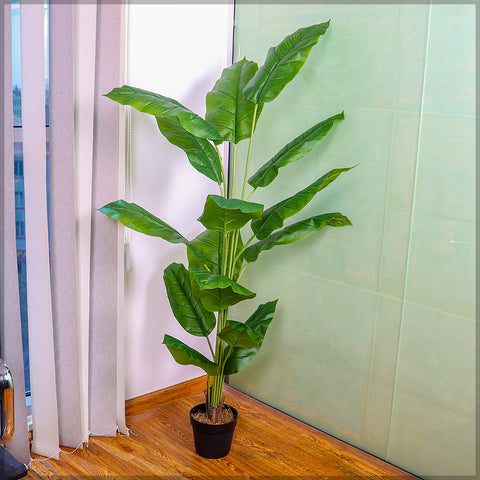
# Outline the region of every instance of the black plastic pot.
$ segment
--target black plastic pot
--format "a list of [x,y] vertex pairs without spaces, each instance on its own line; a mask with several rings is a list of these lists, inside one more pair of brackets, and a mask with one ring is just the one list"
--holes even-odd
[[232,411],[234,419],[230,422],[225,424],[208,424],[202,423],[194,419],[193,415],[198,412],[206,413],[206,404],[199,404],[191,409],[190,414],[190,419],[193,431],[196,453],[202,457],[211,459],[224,457],[229,453],[234,431],[238,416],[237,410],[231,406],[225,405],[224,408],[228,408]]

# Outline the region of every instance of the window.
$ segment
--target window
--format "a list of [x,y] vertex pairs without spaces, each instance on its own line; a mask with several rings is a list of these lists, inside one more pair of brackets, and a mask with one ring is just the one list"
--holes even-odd
[[20,208],[24,207],[24,192],[22,191],[15,191],[15,206],[16,208]]
[[[25,238],[25,225],[24,221],[18,220],[16,220],[16,234],[17,238]],[[23,253],[23,251],[18,251],[17,249],[17,256],[18,258],[18,253]]]
[[14,163],[14,173],[15,177],[23,177],[24,173],[23,172],[23,158],[18,158],[20,159],[15,158]]
[[[26,252],[25,196],[22,133],[22,104],[21,81],[20,34],[20,9],[19,0],[13,0],[12,5],[12,65],[13,99],[14,153],[15,199],[15,213],[17,261],[22,329],[22,337],[26,394],[30,395],[30,385],[28,343],[28,323],[26,271],[28,252]],[[47,135],[48,139],[49,106],[48,36],[48,4],[44,8],[45,32],[45,95],[46,103],[45,107]],[[48,140],[47,142],[47,173],[48,169]],[[47,176],[47,198],[48,196],[48,174]]]

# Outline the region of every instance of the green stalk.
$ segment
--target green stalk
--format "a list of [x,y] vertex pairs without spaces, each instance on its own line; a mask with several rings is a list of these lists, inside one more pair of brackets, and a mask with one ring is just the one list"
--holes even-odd
[[[211,406],[216,407],[220,402],[221,398],[219,398],[219,385],[220,379],[222,375],[220,372],[218,375],[214,376],[211,389],[211,393],[209,402]],[[223,358],[222,346],[220,345],[221,339],[217,337],[217,349],[215,361],[216,363],[221,364],[219,361],[222,356]]]
[[213,381],[212,388],[212,397],[210,405],[214,407],[218,406],[220,404],[222,397],[223,389],[223,385],[225,377],[223,374],[218,374],[220,375],[215,376]]
[[234,197],[235,182],[236,164],[236,158],[237,146],[235,143],[233,146],[232,173],[231,177],[232,179],[231,186],[231,190],[229,193],[229,197],[232,198]]
[[212,355],[213,358],[214,356],[214,354],[212,346],[210,340],[208,336],[205,337],[208,343],[208,345],[210,349],[210,351]]
[[247,181],[249,166],[251,153],[251,149],[255,124],[256,115],[258,104],[255,104],[253,115],[252,125],[250,137],[246,164],[245,171],[243,186],[242,195],[241,199],[243,200],[245,196],[245,193]]
[[220,189],[221,193],[224,198],[228,198],[227,185],[226,177],[225,172],[223,165],[223,161],[221,156],[217,145],[215,145],[215,148],[220,162],[221,172],[222,172],[223,184],[225,187],[223,190],[221,184],[219,184]]
[[222,373],[224,371],[226,364],[231,355],[233,351],[233,348],[230,348],[224,358],[223,364],[222,364],[221,369]]
[[220,373],[214,377],[212,387],[212,393],[210,401],[210,405],[214,406],[218,406],[220,402],[222,397],[223,387],[225,376],[223,373],[223,369],[225,361],[224,358],[225,343],[219,336],[218,338],[218,333],[225,327],[228,316],[228,307],[220,312],[218,316],[217,335],[216,350],[215,359],[215,363],[222,366]]
[[251,264],[249,263],[247,263],[247,265],[246,263],[240,272],[239,275],[237,279],[237,283],[239,281],[247,267]]
[[230,248],[229,269],[229,278],[233,279],[235,270],[235,266],[237,259],[235,255],[238,243],[238,239],[240,235],[240,231],[239,230],[235,230],[233,236],[233,240],[232,244]]
[[249,239],[244,245],[243,247],[240,251],[235,257],[234,264],[236,263],[245,250],[249,245],[255,237],[255,235],[252,235]]
[[247,198],[247,201],[249,201],[251,197],[252,197],[255,192],[257,188],[254,188]]
[[227,275],[228,254],[230,235],[232,234],[228,233],[224,235],[223,248],[223,255],[221,272],[223,275]]
[[[218,332],[222,331],[226,324],[228,316],[228,307],[218,313],[216,347],[214,360],[217,365],[223,365],[224,359],[225,342],[218,336]],[[224,378],[222,369],[219,374],[214,377],[212,387],[212,395],[210,401],[213,407],[218,406],[221,400]],[[231,236],[231,232],[224,235],[223,242],[223,257],[222,261],[221,272],[223,275],[227,275],[228,260],[229,254],[229,248]]]

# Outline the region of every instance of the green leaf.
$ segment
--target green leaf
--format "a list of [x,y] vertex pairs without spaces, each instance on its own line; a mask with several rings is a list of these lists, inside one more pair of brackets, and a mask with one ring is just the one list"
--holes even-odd
[[227,375],[231,375],[237,373],[250,365],[257,354],[263,342],[267,330],[272,320],[278,300],[276,300],[260,305],[245,323],[253,331],[259,335],[260,341],[258,347],[248,348],[234,348],[228,360],[224,369],[224,373]]
[[261,340],[260,335],[249,327],[247,324],[235,321],[229,320],[224,328],[217,335],[229,344],[232,348],[236,347],[241,348],[253,348],[258,347]]
[[110,203],[102,207],[98,210],[111,218],[116,220],[127,227],[144,234],[162,238],[171,243],[177,244],[182,243],[194,250],[197,258],[205,260],[200,252],[197,251],[195,245],[191,245],[189,241],[173,228],[146,210],[136,204],[127,202],[123,200],[119,200]]
[[167,224],[146,210],[136,204],[127,202],[123,200],[119,200],[110,203],[100,208],[99,211],[123,224],[127,227],[144,234],[162,238],[167,241],[175,244],[182,243],[188,245],[188,240],[172,227]]
[[232,198],[228,199],[217,195],[209,195],[206,201],[203,214],[198,220],[209,230],[217,230],[226,233],[243,227],[246,223],[252,219],[261,217],[263,209],[263,205]]
[[275,47],[270,48],[268,52],[263,66],[258,70],[253,78],[248,83],[243,92],[246,98],[255,103],[266,103],[274,100],[283,89],[296,75],[304,64],[313,46],[317,43],[319,36],[324,34],[328,28],[329,22],[314,25],[300,29],[288,36]]
[[222,260],[223,234],[218,231],[205,230],[189,243],[190,245],[196,248],[196,252],[199,252],[205,261],[202,260],[202,258],[198,258],[194,251],[190,248],[187,249],[187,255],[189,264],[189,268],[196,268],[205,269],[206,266],[210,272],[216,273],[220,273],[220,267],[222,264]]
[[219,372],[219,366],[208,359],[199,352],[175,338],[165,334],[163,342],[167,347],[176,361],[178,363],[182,365],[194,365],[203,369],[208,375],[213,376],[217,375]]
[[251,226],[252,230],[258,239],[262,240],[266,238],[274,231],[282,227],[285,219],[294,215],[303,209],[314,197],[317,193],[325,188],[336,179],[342,173],[355,167],[336,169],[332,170],[323,176],[306,188],[302,190],[293,196],[286,199],[266,210],[263,214],[261,219],[256,219],[252,221]]
[[342,112],[327,119],[315,125],[297,137],[286,145],[271,159],[267,162],[253,175],[249,178],[248,183],[255,188],[268,186],[277,176],[279,169],[302,158],[314,148],[328,133],[332,129],[333,125],[336,121],[344,119],[344,113]]
[[170,143],[181,148],[186,154],[191,164],[195,169],[220,185],[223,181],[219,156],[215,148],[209,141],[204,138],[198,137],[185,130],[177,118],[166,118],[156,117],[157,124],[161,132]]
[[[211,272],[219,274],[221,269],[223,254],[223,233],[219,231],[205,230],[190,242],[190,246],[196,249],[197,255],[199,252],[202,257],[198,258],[194,251],[189,247],[187,250],[187,254],[190,268],[194,268],[207,269]],[[243,242],[239,231],[235,256],[239,254],[243,247]],[[236,263],[234,278],[238,275],[242,267],[243,260],[240,256]]]
[[149,91],[125,85],[119,88],[115,88],[105,96],[121,104],[130,106],[142,112],[163,118],[176,118],[185,130],[189,132],[196,137],[207,138],[211,140],[222,140],[220,134],[210,125],[203,119],[175,100]]
[[198,296],[207,310],[213,312],[222,310],[241,301],[255,297],[257,295],[224,275],[216,274],[201,269],[191,268],[190,271],[192,282],[192,288],[194,295]]
[[193,295],[188,272],[182,264],[172,263],[164,271],[164,279],[168,298],[173,312],[180,325],[189,333],[195,336],[202,336],[207,337],[216,325],[216,319],[214,314],[206,310],[199,299]]
[[306,219],[291,225],[277,232],[249,247],[244,251],[243,256],[246,261],[250,263],[256,260],[261,252],[272,248],[278,245],[285,245],[299,241],[307,237],[328,225],[336,227],[351,225],[350,220],[339,212],[323,214]]
[[[246,99],[243,94],[242,90],[258,69],[258,65],[254,62],[248,61],[244,58],[223,70],[221,77],[216,83],[212,90],[208,93],[206,98],[207,110],[205,118],[222,136],[224,140],[236,144],[242,140],[250,137],[252,126],[253,115],[255,104]],[[260,115],[263,105],[257,107],[256,121]]]

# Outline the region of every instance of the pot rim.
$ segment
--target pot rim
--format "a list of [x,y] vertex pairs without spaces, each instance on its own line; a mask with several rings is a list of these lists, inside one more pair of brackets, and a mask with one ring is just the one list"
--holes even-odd
[[198,404],[191,408],[189,414],[191,422],[195,422],[196,424],[207,425],[213,427],[219,427],[229,425],[236,422],[238,418],[238,412],[236,408],[226,403],[223,405],[223,409],[228,408],[232,411],[233,415],[233,419],[229,422],[225,423],[213,424],[209,424],[201,422],[197,420],[192,415],[198,411],[205,413],[207,409],[206,402]]

